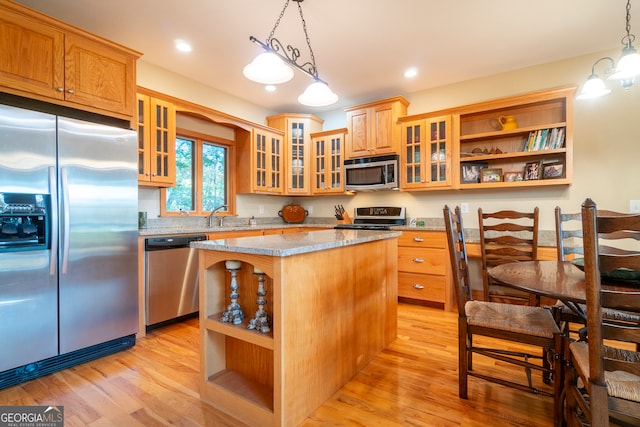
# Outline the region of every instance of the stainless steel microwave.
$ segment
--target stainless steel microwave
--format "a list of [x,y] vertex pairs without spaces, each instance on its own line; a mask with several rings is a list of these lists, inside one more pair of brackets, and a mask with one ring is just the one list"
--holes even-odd
[[398,165],[399,155],[393,155],[379,156],[345,160],[344,164],[345,176],[345,191],[367,191],[390,190],[398,189]]

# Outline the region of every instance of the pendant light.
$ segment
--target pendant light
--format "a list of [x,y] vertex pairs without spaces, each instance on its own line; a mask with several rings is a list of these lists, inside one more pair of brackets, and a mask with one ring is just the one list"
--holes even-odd
[[297,4],[311,60],[301,64],[297,63],[300,57],[300,50],[290,45],[286,46],[273,36],[291,0],[286,0],[285,4],[268,37],[264,43],[251,36],[249,40],[261,46],[265,51],[243,69],[243,74],[249,79],[258,83],[274,85],[286,82],[293,78],[293,67],[312,77],[314,81],[298,98],[299,102],[304,105],[316,107],[330,105],[337,101],[338,97],[318,75],[315,59],[308,34],[301,6],[302,0],[293,0]]
[[635,35],[630,34],[631,27],[630,23],[631,15],[631,5],[630,0],[627,0],[626,11],[626,34],[621,41],[624,46],[619,60],[617,66],[612,58],[608,57],[604,57],[597,60],[592,67],[592,72],[585,83],[577,99],[587,99],[594,98],[605,95],[611,92],[605,85],[602,79],[595,73],[595,69],[598,64],[604,60],[611,61],[610,67],[605,70],[605,75],[609,75],[608,79],[619,80],[623,88],[628,89],[633,86],[635,77],[640,75],[640,55],[632,44],[635,40]]

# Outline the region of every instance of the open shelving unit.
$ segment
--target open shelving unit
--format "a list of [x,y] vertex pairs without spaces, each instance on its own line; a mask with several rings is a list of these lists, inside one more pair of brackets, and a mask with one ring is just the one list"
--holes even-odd
[[[464,189],[566,185],[572,183],[572,163],[573,141],[572,110],[575,87],[566,87],[476,104],[462,108],[459,112],[457,143],[457,162],[460,172],[456,174],[457,188]],[[529,140],[532,135],[542,134],[546,129],[549,142],[554,129],[563,130],[563,137],[555,144],[529,146]],[[513,116],[518,125],[515,129],[502,130],[498,118],[502,116]],[[483,181],[481,169],[494,170],[493,178],[499,176],[501,180]],[[510,177],[514,181],[506,181],[505,173],[509,173]],[[527,174],[527,170],[538,172],[537,179],[535,174]],[[479,180],[473,181],[479,172]]]

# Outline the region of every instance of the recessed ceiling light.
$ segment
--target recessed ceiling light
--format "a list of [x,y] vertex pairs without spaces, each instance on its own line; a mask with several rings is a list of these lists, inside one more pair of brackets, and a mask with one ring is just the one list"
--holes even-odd
[[176,40],[175,43],[176,48],[180,51],[183,52],[189,52],[193,49],[192,48],[190,44],[183,40]]
[[265,88],[266,91],[271,92],[275,92],[276,90],[276,86],[274,85],[266,85]]
[[408,69],[404,72],[404,76],[407,78],[412,78],[416,76],[418,72],[417,68],[413,67]]

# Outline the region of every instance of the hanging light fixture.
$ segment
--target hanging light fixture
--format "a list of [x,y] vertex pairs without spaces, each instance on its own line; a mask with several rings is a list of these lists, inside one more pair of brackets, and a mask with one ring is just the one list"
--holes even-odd
[[604,60],[611,62],[610,66],[605,70],[604,74],[609,76],[608,79],[620,80],[622,87],[628,89],[633,86],[635,77],[640,75],[640,55],[632,44],[635,39],[635,35],[630,34],[631,26],[630,27],[631,9],[630,0],[627,0],[626,11],[626,34],[621,41],[624,46],[619,60],[616,67],[615,62],[611,57],[604,57],[597,60],[592,67],[592,72],[585,83],[577,99],[586,99],[593,98],[605,95],[611,92],[605,85],[602,79],[595,73],[595,69],[598,64]]
[[285,4],[268,37],[264,43],[251,36],[249,40],[261,46],[265,51],[244,68],[243,73],[248,79],[264,84],[279,84],[290,80],[293,76],[292,66],[313,78],[314,82],[297,98],[300,103],[309,106],[324,106],[333,104],[338,100],[338,96],[330,90],[326,82],[319,78],[314,57],[300,3],[304,0],[292,0],[297,3],[302,25],[310,55],[310,60],[302,64],[297,63],[300,57],[300,50],[290,45],[284,46],[274,35],[291,0],[286,0]]

